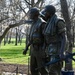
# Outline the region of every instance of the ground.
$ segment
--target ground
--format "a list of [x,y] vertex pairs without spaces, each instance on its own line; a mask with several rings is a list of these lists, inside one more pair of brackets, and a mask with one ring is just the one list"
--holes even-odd
[[24,74],[28,74],[28,66],[26,65],[14,64],[8,64],[0,63],[0,75],[2,72],[6,72],[17,73],[15,74],[19,73]]
[[[28,65],[24,65],[16,64],[8,64],[0,63],[0,75],[1,75],[2,72],[7,72],[16,73],[16,75],[19,73],[22,74],[28,74],[29,75],[28,72]],[[75,68],[74,71],[75,73]],[[75,75],[75,74],[74,73],[74,75]]]

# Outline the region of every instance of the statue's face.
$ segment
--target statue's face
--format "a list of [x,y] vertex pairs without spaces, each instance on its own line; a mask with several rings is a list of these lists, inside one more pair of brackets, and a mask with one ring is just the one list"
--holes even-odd
[[32,21],[35,17],[35,15],[34,14],[30,14],[30,19],[32,19]]
[[50,17],[50,14],[46,11],[44,11],[45,18],[47,21]]

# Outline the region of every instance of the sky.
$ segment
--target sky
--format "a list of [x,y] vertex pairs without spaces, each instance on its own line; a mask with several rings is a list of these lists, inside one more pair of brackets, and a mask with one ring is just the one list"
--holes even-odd
[[[43,0],[45,1],[44,5],[52,4],[53,5],[56,7],[56,10],[60,9],[60,5],[58,6],[56,6],[57,3],[61,1],[59,0]],[[22,2],[22,3],[22,4],[25,9],[26,5],[24,2]],[[8,5],[10,4],[9,0],[6,0]],[[29,9],[28,8],[24,10],[26,11],[27,13]],[[71,9],[70,7],[69,11],[73,11],[72,7]],[[71,0],[72,1],[72,4],[74,4],[73,1],[75,0]],[[66,0],[68,1],[68,4],[70,0]],[[23,0],[22,0],[21,1],[25,1]],[[34,0],[36,1],[38,0]],[[14,0],[12,0],[12,1],[13,1]]]
[[[46,4],[50,4],[50,1],[52,5],[53,4],[57,3],[58,0],[45,0],[45,4],[48,5]],[[52,4],[52,2],[53,2],[53,3]]]

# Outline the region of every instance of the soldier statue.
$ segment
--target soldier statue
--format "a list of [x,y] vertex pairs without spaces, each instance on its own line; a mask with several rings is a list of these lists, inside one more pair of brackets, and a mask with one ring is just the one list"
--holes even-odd
[[[35,8],[30,9],[29,15],[31,20],[33,21],[31,27],[29,35],[29,40],[30,44],[27,46],[31,45],[32,48],[31,49],[30,61],[30,65],[31,75],[41,75],[39,74],[44,75],[48,75],[47,69],[46,66],[39,69],[35,69],[42,66],[45,62],[45,50],[43,48],[44,38],[43,34],[43,30],[46,24],[46,23],[43,19],[39,17],[39,12],[38,8],[34,7]],[[27,49],[29,48],[26,48],[23,53],[24,54],[28,53],[27,52]]]
[[[52,61],[59,58],[62,59],[64,58],[64,53],[66,46],[67,37],[66,32],[66,28],[65,21],[62,19],[58,18],[56,14],[55,15],[56,11],[56,10],[54,6],[52,5],[49,5],[45,6],[45,7],[43,11],[43,14],[45,18],[45,19],[47,22],[47,23],[43,31],[45,45],[46,57],[48,57],[50,62],[51,61]],[[61,70],[63,65],[62,62],[58,62],[58,63],[50,65],[49,68],[49,75],[61,75]]]

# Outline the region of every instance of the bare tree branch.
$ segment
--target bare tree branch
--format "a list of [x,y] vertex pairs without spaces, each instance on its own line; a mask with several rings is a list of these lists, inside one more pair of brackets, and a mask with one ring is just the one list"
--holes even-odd
[[29,23],[30,25],[31,21],[22,20],[20,21],[19,22],[14,24],[10,24],[5,30],[2,35],[1,37],[0,35],[0,44],[3,38],[4,38],[6,34],[9,30],[11,28],[13,28],[23,24],[27,24],[26,23],[28,24]]
[[71,22],[75,16],[74,17],[75,13],[75,4],[74,2],[74,7],[72,16],[71,17]]
[[71,6],[72,2],[72,0],[69,0],[68,4],[69,2],[68,7],[69,8]]
[[10,17],[5,17],[7,18],[2,18],[0,21],[0,23],[5,20],[9,18]]
[[38,5],[39,5],[40,2],[44,0],[38,0],[34,5],[34,7]]
[[[10,28],[14,28],[15,27],[26,23],[27,22],[23,20],[23,18],[28,17],[27,16],[27,15],[29,11],[27,12],[25,12],[25,11],[21,5],[18,3],[21,1],[17,0],[17,2],[10,3],[13,4],[11,6],[9,5],[7,6],[11,8],[9,10],[10,16],[11,14],[14,19],[15,19],[19,18],[18,17],[18,14],[16,13],[18,9],[20,8],[25,14],[25,16],[26,17],[22,16],[22,20],[14,24],[10,24],[4,31],[2,35],[0,37],[0,44],[3,38],[4,38],[6,34],[10,29]],[[40,8],[42,6],[43,2],[43,0],[37,0],[37,2],[34,1],[36,0],[29,0],[31,1],[25,0],[24,0],[27,7],[28,8],[35,7],[36,6],[37,8],[40,4]],[[0,23],[1,22],[6,19],[2,19],[1,21],[0,19]],[[19,8],[18,7],[19,5]],[[17,9],[17,10],[16,11],[16,9]],[[19,12],[19,11],[18,10],[18,12]],[[16,17],[17,17],[18,18],[16,18]],[[8,22],[8,21],[7,20],[7,22]]]
[[40,7],[40,11],[42,9],[43,1],[41,1]]
[[27,1],[27,0],[23,0],[30,5],[33,5],[31,4]]
[[22,9],[21,5],[19,5],[20,9],[26,14],[27,14],[23,8]]

